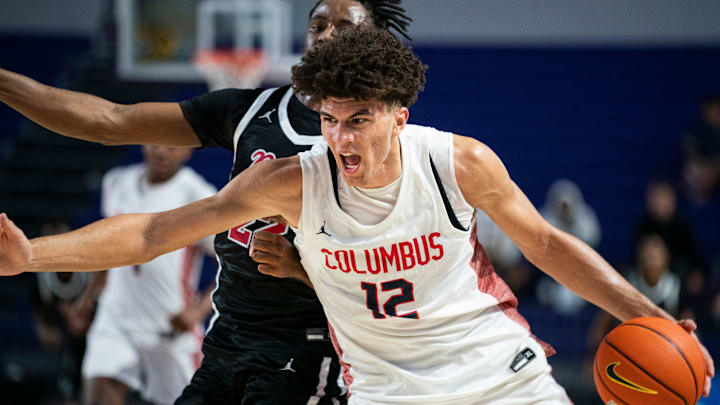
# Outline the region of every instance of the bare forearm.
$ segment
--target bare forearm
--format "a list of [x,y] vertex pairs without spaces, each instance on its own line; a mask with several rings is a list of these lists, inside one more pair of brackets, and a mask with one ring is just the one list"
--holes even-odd
[[70,137],[109,145],[130,144],[156,144],[172,146],[199,146],[199,142],[176,103],[143,103],[132,105],[117,104],[93,95],[61,89],[45,85],[25,76],[0,69],[0,100],[38,124],[54,132]]
[[63,234],[37,238],[31,240],[32,250],[30,262],[25,270],[33,272],[54,271],[94,271],[127,265],[139,264],[152,258],[152,253],[149,244],[143,236],[150,223],[150,217],[146,215],[121,215],[96,222],[74,231]]
[[654,316],[673,319],[670,315],[655,305],[630,284],[594,250],[578,239],[561,231],[556,230],[549,238],[546,251],[542,254],[527,255],[529,260],[556,280],[590,302],[604,309],[617,318],[622,321],[642,316]]

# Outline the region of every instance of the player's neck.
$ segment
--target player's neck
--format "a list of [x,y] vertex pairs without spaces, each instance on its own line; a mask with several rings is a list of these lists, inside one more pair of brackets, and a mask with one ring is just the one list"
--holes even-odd
[[145,173],[145,178],[148,184],[153,185],[153,186],[162,184],[167,182],[175,176],[179,170],[174,172],[169,173],[165,173],[155,172],[148,169]]

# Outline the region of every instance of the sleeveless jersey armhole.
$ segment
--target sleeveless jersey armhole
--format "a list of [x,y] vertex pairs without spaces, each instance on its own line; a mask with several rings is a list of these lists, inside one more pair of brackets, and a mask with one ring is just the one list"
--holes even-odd
[[429,136],[436,138],[430,141],[435,146],[430,148],[430,154],[431,158],[443,187],[451,210],[462,230],[468,231],[472,226],[475,210],[465,199],[455,176],[454,163],[454,145],[453,140],[455,136],[451,133],[434,130]]

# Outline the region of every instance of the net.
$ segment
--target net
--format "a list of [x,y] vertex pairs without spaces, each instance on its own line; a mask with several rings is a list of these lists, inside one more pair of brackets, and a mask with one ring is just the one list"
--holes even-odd
[[263,52],[257,49],[216,50],[199,51],[195,56],[194,61],[195,65],[205,77],[208,87],[211,91],[226,88],[255,88],[259,87],[268,71],[268,63]]

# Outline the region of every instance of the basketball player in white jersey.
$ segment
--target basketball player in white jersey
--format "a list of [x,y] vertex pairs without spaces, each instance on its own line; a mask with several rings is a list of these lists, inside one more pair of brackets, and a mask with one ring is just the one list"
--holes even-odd
[[[212,238],[205,238],[198,243],[164,254],[147,263],[112,269],[97,275],[82,302],[89,302],[100,293],[96,315],[87,337],[87,347],[82,370],[84,380],[83,403],[87,405],[101,404],[124,405],[130,390],[139,391],[143,399],[154,404],[171,404],[189,382],[201,359],[200,346],[202,342],[203,322],[211,311],[210,288],[200,298],[196,297],[197,284],[202,264],[203,253],[213,255]],[[103,216],[110,217],[122,214],[156,212],[172,209],[213,195],[217,190],[189,167],[183,166],[192,154],[192,149],[157,146],[143,146],[144,163],[112,169],[104,177],[102,186],[101,209]]]
[[[349,29],[308,53],[292,71],[296,91],[321,97],[322,134],[325,142],[298,156],[267,161],[248,168],[213,197],[164,213],[113,217],[64,235],[28,240],[4,214],[0,215],[0,275],[67,268],[88,271],[111,265],[139,263],[250,219],[281,214],[296,231],[296,242],[306,273],[276,275],[298,277],[314,287],[327,315],[350,394],[349,404],[476,404],[513,405],[570,403],[563,389],[552,379],[544,353],[552,349],[536,341],[515,309],[517,302],[494,272],[481,247],[473,242],[472,209],[482,209],[519,247],[530,261],[570,289],[622,320],[643,316],[671,317],[639,293],[586,244],[546,223],[509,176],[497,155],[477,140],[407,123],[409,111],[425,81],[423,64],[398,40],[384,32]],[[705,350],[708,376],[715,375],[712,360]],[[680,321],[687,330],[695,329],[693,321]],[[262,246],[256,244],[253,255],[262,256]],[[93,250],[102,254],[82,254]]]

